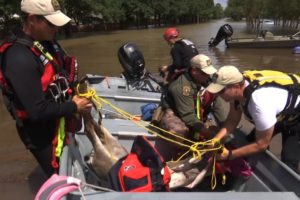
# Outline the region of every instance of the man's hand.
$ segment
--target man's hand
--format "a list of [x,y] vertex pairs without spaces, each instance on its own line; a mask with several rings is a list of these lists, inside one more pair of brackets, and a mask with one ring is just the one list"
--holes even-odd
[[231,160],[232,158],[231,157],[233,156],[229,156],[230,152],[227,148],[223,147],[223,148],[222,152],[217,155],[217,160],[220,161]]
[[166,65],[162,66],[161,65],[158,69],[159,72],[163,72],[164,73],[168,71],[168,66]]
[[75,102],[75,103],[77,107],[77,112],[80,113],[85,113],[90,112],[92,108],[92,104],[90,99],[80,97],[76,95],[74,97],[73,95],[72,101]]

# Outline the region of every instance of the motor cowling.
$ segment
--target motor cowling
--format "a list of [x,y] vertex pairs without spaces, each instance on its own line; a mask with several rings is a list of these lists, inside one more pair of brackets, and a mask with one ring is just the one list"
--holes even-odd
[[124,69],[123,74],[128,81],[134,81],[140,78],[144,75],[145,71],[145,61],[142,53],[138,47],[133,43],[126,43],[120,47],[118,51],[118,55],[119,61]]
[[215,38],[214,38],[208,43],[210,47],[214,47],[218,45],[222,40],[226,39],[226,40],[230,37],[232,36],[233,32],[233,28],[228,24],[224,24],[224,25],[220,27],[217,33]]

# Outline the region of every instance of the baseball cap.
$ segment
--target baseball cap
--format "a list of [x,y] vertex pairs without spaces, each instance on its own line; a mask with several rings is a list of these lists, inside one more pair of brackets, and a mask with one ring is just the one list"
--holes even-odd
[[21,10],[26,13],[44,16],[47,20],[56,26],[62,26],[69,22],[71,19],[63,13],[61,12],[61,8],[59,3],[58,0],[22,0],[21,3]]
[[243,76],[241,72],[236,67],[232,66],[223,66],[216,72],[216,76],[215,80],[213,77],[213,82],[209,84],[209,86],[205,89],[211,93],[217,93],[219,92],[228,85],[235,84],[240,82],[243,80]]
[[196,67],[199,68],[205,73],[209,75],[211,75],[217,72],[217,70],[213,67],[211,59],[207,56],[203,54],[200,54],[193,57],[190,62],[192,67]]

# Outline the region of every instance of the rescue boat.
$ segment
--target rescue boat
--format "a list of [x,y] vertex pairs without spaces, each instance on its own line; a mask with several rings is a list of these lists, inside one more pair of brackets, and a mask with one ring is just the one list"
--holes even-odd
[[218,45],[222,40],[225,40],[225,43],[228,48],[293,48],[300,45],[300,32],[298,32],[292,35],[274,35],[270,31],[264,30],[256,37],[248,38],[235,37],[231,37],[233,34],[233,28],[228,24],[224,24],[226,25],[221,26],[215,37],[210,39],[209,43],[209,47],[214,47]]
[[[179,189],[169,192],[157,192],[135,193],[119,192],[111,191],[106,181],[99,178],[86,162],[93,149],[92,145],[83,130],[76,133],[69,133],[70,144],[64,147],[60,164],[59,175],[65,177],[72,177],[86,184],[76,184],[81,190],[65,190],[69,192],[63,199],[125,199],[182,199],[187,198],[192,199],[243,199],[248,200],[252,199],[261,200],[269,199],[276,200],[282,199],[291,200],[299,199],[300,195],[300,176],[294,172],[269,151],[264,152],[254,156],[249,157],[248,161],[252,168],[253,172],[249,178],[233,177],[228,172],[228,178],[227,183],[223,186],[218,180],[216,190],[211,190],[209,176],[197,187],[193,189]],[[117,107],[133,115],[141,116],[141,106],[151,103],[159,104],[161,95],[159,81],[153,78],[151,74],[146,72],[143,65],[143,58],[141,53],[136,51],[137,47],[133,44],[128,44],[121,47],[119,51],[119,59],[125,70],[122,77],[110,77],[94,75],[88,75],[85,79],[89,84],[89,86],[95,89],[97,95],[108,100]],[[157,137],[135,123],[120,116],[106,105],[103,105],[102,112],[102,122],[105,128],[116,137],[121,144],[129,151],[136,136],[141,135],[146,136],[153,144],[157,141]],[[243,134],[237,129],[232,135],[232,143],[238,146],[244,145],[247,141]]]

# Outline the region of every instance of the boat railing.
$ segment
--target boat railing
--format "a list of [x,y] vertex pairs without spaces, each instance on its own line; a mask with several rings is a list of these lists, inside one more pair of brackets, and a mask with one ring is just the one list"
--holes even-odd
[[243,42],[247,40],[249,40],[249,43],[251,41],[255,41],[260,39],[264,39],[260,37],[254,38],[248,38],[245,37],[241,38],[229,38],[231,39],[227,41],[234,42],[238,42],[243,41]]
[[293,39],[300,39],[300,31],[299,31],[290,37]]

